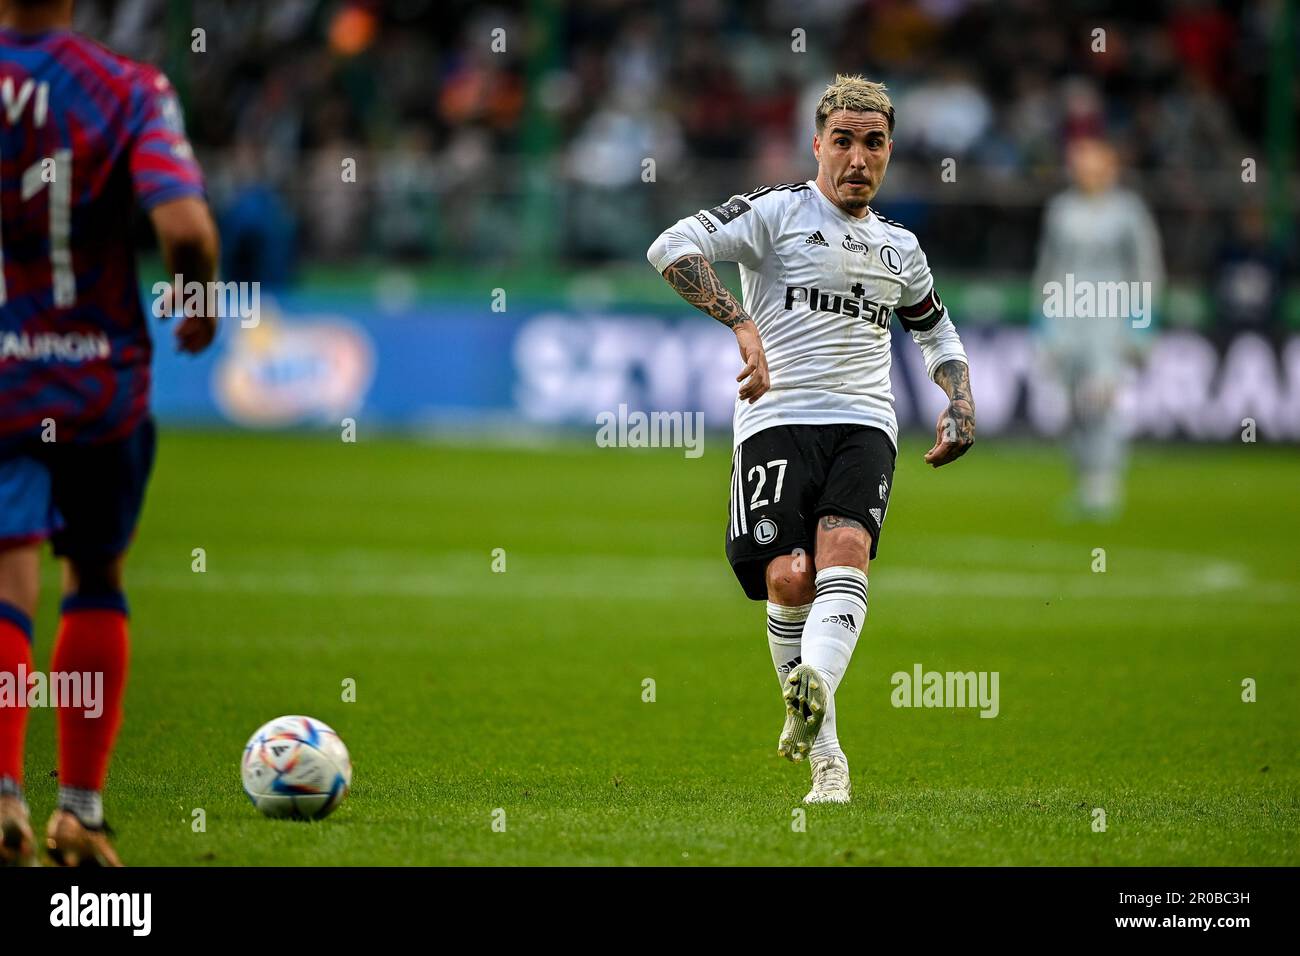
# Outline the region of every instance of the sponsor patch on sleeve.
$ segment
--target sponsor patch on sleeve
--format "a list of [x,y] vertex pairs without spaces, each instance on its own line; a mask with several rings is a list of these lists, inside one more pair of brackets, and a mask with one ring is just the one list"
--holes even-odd
[[751,207],[747,202],[739,197],[735,197],[725,203],[713,208],[707,211],[724,225],[743,214],[750,211]]
[[695,218],[700,221],[708,233],[712,234],[716,232],[717,228],[704,212],[703,211],[696,213]]

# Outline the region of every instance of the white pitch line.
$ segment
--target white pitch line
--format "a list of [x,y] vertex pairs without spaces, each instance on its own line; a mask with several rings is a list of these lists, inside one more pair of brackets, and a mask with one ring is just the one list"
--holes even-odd
[[[501,600],[645,600],[716,599],[735,587],[721,560],[613,555],[508,554],[508,572],[491,573],[489,555],[462,551],[426,557],[384,551],[350,552],[280,555],[269,561],[265,551],[236,571],[213,569],[202,575],[147,566],[128,570],[128,587],[161,591],[364,595],[427,598],[468,597]],[[1085,598],[1101,601],[1239,594],[1249,601],[1273,604],[1300,604],[1300,588],[1283,582],[1253,580],[1247,568],[1230,562],[1205,562],[1158,569],[1154,573],[1118,572],[1094,574],[1081,558],[1077,570],[960,570],[951,565],[880,565],[872,570],[873,585],[886,593],[1017,599]]]

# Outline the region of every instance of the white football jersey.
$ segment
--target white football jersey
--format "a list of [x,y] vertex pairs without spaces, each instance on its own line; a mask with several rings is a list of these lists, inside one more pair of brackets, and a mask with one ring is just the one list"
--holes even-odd
[[897,446],[897,428],[890,377],[890,317],[896,315],[921,348],[929,377],[945,360],[967,360],[960,339],[937,294],[928,264],[914,234],[871,210],[863,219],[853,218],[826,198],[814,181],[761,188],[681,220],[660,235],[647,252],[648,259],[660,273],[686,254],[700,254],[709,260],[736,261],[740,266],[743,305],[758,327],[769,366],[772,389],[753,404],[737,399],[732,430],[735,445],[763,429],[779,425],[857,423],[883,429]]

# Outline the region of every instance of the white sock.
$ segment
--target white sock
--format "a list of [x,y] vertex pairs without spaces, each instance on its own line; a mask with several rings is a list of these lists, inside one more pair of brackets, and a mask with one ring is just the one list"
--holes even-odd
[[828,696],[827,708],[822,725],[814,742],[809,755],[811,760],[843,752],[837,736],[836,721],[835,717],[836,711],[835,698],[833,694]]
[[859,635],[865,623],[867,610],[867,575],[857,568],[845,566],[835,566],[818,571],[816,578],[816,597],[804,628],[801,647],[803,661],[817,669],[827,683],[828,707],[822,726],[811,752],[812,757],[840,752],[836,728],[834,696],[844,677]]
[[769,647],[780,687],[784,691],[784,682],[790,671],[801,662],[801,638],[805,622],[811,608],[811,604],[795,607],[783,606],[767,602],[767,632]]

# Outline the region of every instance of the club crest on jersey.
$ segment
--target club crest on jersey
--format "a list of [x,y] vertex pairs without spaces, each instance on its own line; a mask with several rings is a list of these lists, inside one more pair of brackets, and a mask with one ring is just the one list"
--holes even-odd
[[887,269],[895,275],[900,275],[902,270],[902,259],[900,254],[892,245],[885,245],[881,247],[879,255],[880,259]]
[[786,287],[785,310],[792,310],[797,302],[806,304],[810,310],[837,313],[852,318],[860,317],[884,330],[889,327],[892,310],[889,306],[863,298],[866,290],[859,281],[846,293],[825,292],[815,287]]
[[778,534],[778,530],[777,526],[773,520],[769,518],[764,518],[755,525],[753,532],[753,536],[756,542],[761,545],[765,545],[770,543],[775,540]]
[[848,251],[861,254],[868,257],[870,256],[870,248],[864,243],[855,239],[850,235],[846,234],[841,244],[844,249]]

